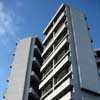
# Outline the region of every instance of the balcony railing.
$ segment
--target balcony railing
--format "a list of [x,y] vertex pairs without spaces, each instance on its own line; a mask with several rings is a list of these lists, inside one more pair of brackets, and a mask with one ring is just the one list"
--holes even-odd
[[46,48],[48,44],[52,41],[53,35],[53,33],[51,33],[44,45],[45,45],[45,49]]
[[[64,12],[63,12],[57,21],[54,25],[49,34],[50,34],[50,35],[46,37],[49,37],[45,40],[47,41],[51,34],[53,34],[53,32],[56,33],[57,33],[57,32],[62,25],[65,21],[66,20],[66,16],[65,16]],[[49,41],[47,45],[49,45],[50,42]],[[45,49],[47,47],[43,48]],[[46,41],[44,44],[45,45]],[[52,40],[52,39],[51,38],[51,40]]]
[[[63,77],[67,76],[65,75],[69,76],[67,75],[69,71],[70,63],[68,62],[60,69],[59,73],[58,71],[54,77],[54,84],[58,84],[59,83],[62,78],[63,80]],[[70,70],[70,72],[71,72],[71,71]]]
[[56,55],[54,58],[54,64],[55,64],[66,54],[69,49],[69,44],[68,42],[66,46],[66,43],[62,48]]
[[53,61],[51,61],[42,72],[42,81],[53,69]]
[[57,54],[61,49],[67,42],[67,39],[64,39],[62,43],[60,43],[62,44],[58,46],[60,47],[56,49],[54,53],[55,54],[52,54],[49,58],[42,66],[40,70],[42,71],[47,65]]
[[50,90],[53,86],[53,80],[51,79],[42,89],[42,96]]
[[[55,84],[58,84],[63,79],[63,77],[65,77],[66,76],[67,77],[69,74],[66,73],[72,72],[72,71],[70,67],[71,67],[71,63],[69,61],[67,61],[68,60],[68,56],[66,55],[61,59],[62,61],[60,61],[61,63],[59,63],[59,65],[54,66],[55,68],[54,70],[52,70],[52,72],[48,75],[48,77],[46,76],[47,79],[45,79],[42,82],[41,86],[39,88],[41,89],[42,88],[45,86],[45,84],[47,84],[49,80],[51,80],[53,77]],[[66,54],[69,54],[69,53],[66,53]],[[64,68],[67,68],[64,70]],[[57,77],[57,75],[59,76]],[[66,79],[64,78],[64,79]],[[67,76],[66,75],[67,75]],[[49,90],[48,91],[49,91]]]
[[41,66],[43,61],[43,60],[40,53],[37,51],[39,50],[35,48],[34,51],[33,57],[37,57],[36,58],[40,64]]
[[56,13],[50,21],[46,28],[45,29],[43,33],[45,33],[47,36],[47,34],[50,29],[50,25],[52,25],[54,21],[55,23],[56,21],[64,10],[65,10],[65,6],[66,5],[62,4],[59,9],[58,9]]
[[[49,52],[51,47],[53,49],[53,47],[51,45],[53,45],[54,42],[54,49],[58,46],[58,44],[60,44],[67,36],[68,34],[67,35],[67,30],[64,24],[60,27],[60,30],[59,28],[60,31],[58,31],[55,37],[54,38],[54,39],[50,45],[48,45],[49,48],[48,48],[43,56],[45,56],[47,51],[49,50]],[[51,54],[53,54],[53,50],[50,51],[52,52],[50,53],[46,56],[44,61],[43,64],[47,61]],[[56,50],[54,50],[54,51],[55,51]],[[60,42],[60,43],[59,43],[59,42]]]
[[60,37],[57,37],[56,41],[54,43],[54,48],[55,50],[66,37],[67,39],[68,34],[67,33],[66,28],[61,32],[63,33],[58,36]]
[[[67,94],[70,90],[72,90],[73,85],[72,85],[72,81],[71,81],[70,77],[67,78],[66,80],[63,81],[63,83],[60,86],[54,89],[53,92],[50,93],[49,95],[47,94],[47,96],[45,95],[45,100],[53,100],[54,99],[55,100],[56,99],[56,97],[59,97],[61,95],[61,93],[63,93],[65,90]],[[43,97],[41,97],[41,100],[43,100],[44,98]],[[66,76],[67,77],[67,76]],[[49,91],[50,91],[50,90]],[[63,94],[62,94],[63,95]]]
[[43,64],[44,64],[53,52],[53,46],[51,46],[48,50],[43,57],[44,59]]

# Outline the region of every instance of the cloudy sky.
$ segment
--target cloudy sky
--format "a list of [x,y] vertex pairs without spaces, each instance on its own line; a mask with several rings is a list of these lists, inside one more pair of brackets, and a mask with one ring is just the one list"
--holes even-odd
[[94,44],[94,48],[100,48],[100,0],[0,0],[0,100],[4,100],[2,98],[4,92],[7,87],[7,85],[6,80],[8,79],[10,72],[10,71],[9,67],[13,59],[12,54],[14,51],[16,47],[15,45],[16,41],[22,38],[37,34],[39,36],[42,41],[44,37],[42,32],[45,27],[56,11],[62,1],[85,13],[88,19],[88,23],[90,28],[90,32],[93,39],[95,43]]

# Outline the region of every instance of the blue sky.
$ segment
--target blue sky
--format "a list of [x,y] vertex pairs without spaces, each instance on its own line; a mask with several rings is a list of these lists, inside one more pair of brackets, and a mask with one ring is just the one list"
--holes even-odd
[[[56,11],[57,9],[60,5],[61,0],[0,0],[0,100],[3,100],[2,97],[5,90],[6,87],[7,89],[7,85],[6,81],[8,78],[10,73],[10,69],[9,67],[13,59],[13,57],[12,55],[16,47],[15,44],[17,40],[28,36],[35,35],[35,34],[39,36],[42,41],[44,37],[42,31],[43,33],[43,30]],[[88,19],[88,24],[90,28],[90,32],[92,37],[94,41],[94,48],[100,48],[100,0],[62,0],[66,3],[83,12],[84,12]]]

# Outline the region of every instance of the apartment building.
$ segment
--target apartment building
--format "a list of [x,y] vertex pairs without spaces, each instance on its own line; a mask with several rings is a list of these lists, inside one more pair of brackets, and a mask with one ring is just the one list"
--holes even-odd
[[65,4],[62,4],[57,11],[47,26],[44,30],[45,39],[43,40],[44,49],[42,53],[43,61],[42,67],[40,69],[42,76],[41,82],[39,86],[39,88],[41,91],[41,100],[100,100],[100,78],[98,74],[98,70],[97,68],[93,50],[91,43],[91,38],[89,34],[89,29],[87,23],[87,19],[85,15],[81,12]]
[[42,44],[41,43],[39,39],[37,38],[39,37],[33,36],[35,37],[31,37],[23,39],[18,41],[17,44],[16,50],[14,56],[14,60],[10,67],[11,68],[11,72],[9,80],[7,80],[8,84],[8,88],[5,94],[4,98],[7,100],[40,100],[41,93],[38,88],[39,88],[39,85],[41,77],[40,71],[40,67],[42,64],[43,59],[41,58],[41,54],[43,50]]

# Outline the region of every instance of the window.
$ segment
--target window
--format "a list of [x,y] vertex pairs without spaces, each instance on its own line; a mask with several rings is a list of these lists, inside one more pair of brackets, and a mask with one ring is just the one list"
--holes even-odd
[[32,93],[29,93],[28,100],[37,100],[33,95]]
[[51,33],[51,34],[48,38],[46,42],[44,43],[45,47],[49,44],[53,37],[53,33]]
[[56,84],[58,82],[69,72],[70,64],[68,61],[61,69],[54,77],[54,83]]
[[43,57],[44,58],[44,62],[47,60],[45,59],[49,59],[48,58],[53,51],[53,46],[51,46],[48,50]]
[[52,88],[53,84],[53,80],[52,79],[48,82],[47,83],[42,89],[42,96]]
[[96,51],[96,58],[100,57],[100,51]]
[[35,43],[35,44],[39,49],[42,53],[43,51],[43,47],[41,43],[37,37]]
[[41,79],[40,69],[36,62],[34,60],[32,63],[32,72],[33,70],[40,79]]
[[36,58],[40,64],[41,66],[43,61],[43,60],[37,49],[35,47],[34,51],[34,55],[32,56],[36,57]]
[[67,46],[68,45],[64,45],[62,48],[57,54],[54,59],[54,62],[55,64],[64,56],[68,49],[69,45]]
[[56,22],[60,16],[63,11],[64,13],[65,7],[66,6],[63,6],[54,19],[54,22]]
[[57,25],[54,30],[55,35],[61,26],[62,26],[66,19],[66,16],[64,16]]
[[100,62],[98,62],[97,65],[98,68],[100,68]]
[[60,43],[63,38],[67,33],[67,28],[64,28],[64,29],[60,34],[54,43],[54,48],[56,48],[59,43]]
[[46,67],[43,71],[42,73],[42,77],[43,77],[52,69],[53,65],[53,61],[51,61]]

